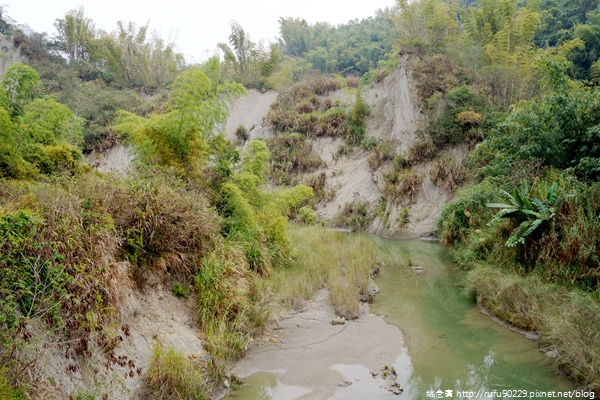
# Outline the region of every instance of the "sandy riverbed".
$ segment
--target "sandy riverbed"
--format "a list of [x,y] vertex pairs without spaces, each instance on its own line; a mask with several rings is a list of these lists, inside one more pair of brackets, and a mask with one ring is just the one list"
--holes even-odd
[[396,383],[396,378],[391,366],[402,364],[402,358],[409,359],[403,344],[401,331],[396,327],[388,324],[380,317],[369,313],[367,304],[362,316],[356,320],[346,322],[342,325],[333,325],[334,314],[333,309],[328,303],[326,291],[321,291],[302,311],[289,313],[256,342],[243,359],[233,368],[232,373],[246,382],[252,382],[252,388],[242,388],[230,398],[253,398],[258,395],[274,399],[302,399],[395,398],[400,389]]

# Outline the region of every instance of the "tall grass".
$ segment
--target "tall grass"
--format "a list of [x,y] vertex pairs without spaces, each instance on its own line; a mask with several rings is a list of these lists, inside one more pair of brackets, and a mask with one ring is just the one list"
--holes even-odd
[[296,250],[297,263],[293,267],[276,271],[270,278],[273,295],[277,303],[285,308],[301,308],[305,301],[311,298],[317,290],[325,287],[329,290],[330,298],[337,314],[346,318],[355,318],[359,316],[360,312],[359,294],[365,292],[369,285],[370,274],[378,262],[377,257],[376,246],[368,237],[355,235],[329,230],[319,226],[292,226],[289,232],[290,239]]
[[152,359],[142,392],[143,398],[155,400],[161,399],[192,400],[198,400],[207,398],[207,382],[211,380],[204,371],[207,367],[199,362],[194,362],[171,348],[166,349],[160,342],[157,342],[154,349]]

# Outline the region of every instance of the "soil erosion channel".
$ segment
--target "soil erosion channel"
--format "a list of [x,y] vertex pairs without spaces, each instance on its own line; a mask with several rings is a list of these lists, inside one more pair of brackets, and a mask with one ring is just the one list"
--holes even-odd
[[290,314],[275,327],[266,339],[249,351],[248,356],[237,365],[233,372],[243,379],[244,384],[227,398],[234,399],[427,399],[427,391],[452,390],[455,398],[457,391],[499,391],[507,389],[548,391],[570,390],[574,388],[565,378],[556,375],[550,362],[538,349],[534,341],[495,322],[478,310],[456,283],[457,273],[453,271],[446,250],[438,244],[416,240],[387,240],[375,238],[381,249],[390,259],[377,280],[381,289],[369,311],[357,320],[340,325],[332,325],[333,312],[326,304],[326,293],[322,292],[300,313]]

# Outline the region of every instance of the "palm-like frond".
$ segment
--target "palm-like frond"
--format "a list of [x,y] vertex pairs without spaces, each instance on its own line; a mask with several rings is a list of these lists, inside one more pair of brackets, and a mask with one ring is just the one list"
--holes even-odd
[[519,244],[524,244],[527,237],[546,221],[550,220],[556,212],[557,206],[565,198],[558,195],[558,183],[554,182],[543,197],[539,198],[530,196],[528,186],[524,178],[521,182],[520,187],[514,188],[512,194],[502,190],[503,196],[508,200],[510,204],[504,203],[486,203],[487,207],[500,209],[486,226],[490,226],[505,217],[515,217],[523,220],[518,227],[514,229],[506,243],[507,247],[513,247]]

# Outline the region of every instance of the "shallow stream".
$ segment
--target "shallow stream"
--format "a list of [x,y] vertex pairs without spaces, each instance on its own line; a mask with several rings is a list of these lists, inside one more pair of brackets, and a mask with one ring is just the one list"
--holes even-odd
[[[353,377],[357,387],[352,398],[371,399],[426,399],[439,390],[440,398],[459,398],[459,392],[475,398],[510,398],[501,394],[503,390],[518,390],[512,397],[531,391],[566,391],[575,388],[564,377],[557,375],[550,361],[538,349],[535,341],[528,339],[523,335],[497,323],[481,312],[458,284],[461,273],[454,270],[446,249],[436,243],[417,240],[389,240],[374,238],[389,260],[376,280],[381,289],[371,308],[371,312],[383,316],[388,323],[398,326],[403,331],[406,348],[393,364],[402,393],[398,396],[374,386],[361,388],[356,383],[369,381],[369,370],[361,365],[337,364],[330,368],[349,378]],[[243,378],[245,384],[228,398],[237,399],[280,399],[319,398],[318,394],[302,388],[281,384],[274,373],[262,371]],[[331,398],[349,398],[335,395]]]
[[391,261],[382,271],[377,281],[381,291],[374,301],[372,312],[385,316],[386,321],[402,329],[410,358],[399,359],[395,365],[400,386],[404,388],[403,397],[409,399],[426,398],[427,390],[453,390],[455,397],[457,391],[489,392],[507,390],[547,391],[572,390],[574,386],[562,376],[557,376],[551,362],[537,347],[535,341],[528,339],[523,335],[497,323],[480,311],[459,285],[457,281],[461,274],[453,270],[448,251],[437,243],[414,240],[395,241],[376,239],[381,248],[389,257]]

